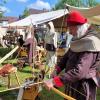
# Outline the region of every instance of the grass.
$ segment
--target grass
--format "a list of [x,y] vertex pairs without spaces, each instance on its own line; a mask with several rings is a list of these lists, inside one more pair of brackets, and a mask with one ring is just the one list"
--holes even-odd
[[97,100],[100,100],[100,88],[98,88],[97,96]]
[[[41,100],[63,100],[63,98],[54,92],[52,91],[47,91],[44,87],[42,91],[41,90],[39,97],[40,95]],[[0,99],[1,97],[2,99],[3,100],[16,100],[17,98],[18,92],[20,91],[16,90],[14,91],[13,89],[13,91],[9,91],[3,92],[2,93],[0,92]],[[31,68],[28,66],[25,67],[25,69],[24,67],[22,71],[18,71],[17,74],[21,83],[22,84],[25,80],[27,77],[31,77],[32,76],[31,72]],[[7,78],[5,77],[1,78],[0,81],[4,82],[2,81],[5,81],[6,84],[0,83],[1,84],[0,87],[0,91],[1,91],[7,89]],[[15,79],[15,77],[12,73],[11,78],[12,86],[17,86],[17,83]],[[100,89],[98,89],[97,96],[97,100],[100,100]],[[63,91],[63,89],[60,89],[60,91]],[[7,62],[9,62],[8,60]]]
[[[44,88],[43,87],[43,91],[40,92],[40,96],[41,100],[54,100],[59,99],[57,100],[62,100],[64,99],[60,96],[58,95],[54,95],[56,94],[52,91],[48,91]],[[16,100],[17,96],[19,91],[17,90],[13,91],[0,92],[0,98],[2,98],[4,100]],[[22,71],[18,71],[17,74],[21,83],[23,83],[25,80],[25,78],[30,77],[32,76],[31,72],[31,68],[29,68],[28,66],[24,68],[23,69]],[[17,83],[15,79],[14,75],[11,75],[11,79],[12,85],[17,85]],[[0,89],[0,91],[2,91],[8,88],[7,87],[7,86],[3,84],[1,84]],[[7,81],[5,76],[5,80],[3,77],[4,81]]]
[[[63,98],[54,92],[52,91],[47,91],[47,90],[43,88],[42,92],[41,90],[39,97],[40,95],[40,100],[65,100]],[[0,93],[0,97],[4,98],[2,99],[5,100],[16,100],[18,94],[18,90],[9,92]],[[100,100],[100,95],[98,95],[96,100]],[[59,90],[62,91],[62,89]],[[100,94],[100,91],[99,92]]]
[[[22,69],[24,70],[21,71],[17,71],[17,75],[19,79],[21,84],[23,84],[26,78],[31,77],[32,77],[31,70],[32,69],[28,66]],[[0,87],[0,91],[2,91],[6,89],[7,89],[7,85],[8,81],[7,77],[0,77],[0,82],[1,80],[0,85],[1,83]],[[9,75],[11,76],[11,86],[13,87],[18,86],[17,81],[15,78],[15,75],[13,74]],[[5,84],[2,84],[3,83]]]
[[[48,91],[44,89],[43,90],[42,92],[41,90],[39,97],[40,95],[41,100],[62,100],[64,99],[60,96],[56,94],[52,91]],[[4,99],[2,100],[16,100],[17,99],[18,91],[18,90],[9,92],[0,93],[0,97]]]

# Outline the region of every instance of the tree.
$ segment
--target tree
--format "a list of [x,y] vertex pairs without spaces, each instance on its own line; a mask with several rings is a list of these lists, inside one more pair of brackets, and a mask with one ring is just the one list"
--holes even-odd
[[22,15],[19,16],[20,19],[22,19],[28,16],[29,16],[29,9],[25,8],[25,9]]
[[0,6],[5,5],[3,4],[7,3],[8,0],[0,0]]
[[[3,6],[4,6],[5,3],[7,3],[7,0],[0,0],[0,6],[1,7]],[[1,19],[4,15],[3,16],[4,12],[2,12],[1,8],[0,8],[0,17]]]
[[90,7],[94,6],[98,4],[99,3],[95,1],[97,0],[84,0],[83,2],[84,6],[89,7]]
[[0,18],[4,17],[3,14],[4,13],[0,13]]
[[94,6],[98,4],[99,3],[95,1],[97,0],[59,0],[58,2],[53,9],[56,9],[54,10],[59,9],[65,8],[64,7],[65,2],[66,3],[72,6],[81,7],[90,7]]

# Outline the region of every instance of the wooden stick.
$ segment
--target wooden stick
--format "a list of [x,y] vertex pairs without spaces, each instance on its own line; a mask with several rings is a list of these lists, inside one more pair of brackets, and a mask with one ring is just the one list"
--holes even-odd
[[61,96],[68,100],[77,100],[61,92],[57,89],[53,87],[52,90]]
[[16,88],[11,88],[0,91],[0,93],[11,91],[19,89],[21,87],[14,87]]
[[0,60],[0,64],[2,64],[2,62],[3,62],[16,51],[19,47],[20,46],[17,46],[7,54],[2,58]]
[[[26,86],[18,86],[18,87],[6,89],[7,90],[0,91],[0,93],[9,91],[16,90],[22,87],[23,88]],[[38,82],[36,83],[26,84],[30,86],[41,84],[44,82]]]
[[20,82],[16,72],[14,72],[18,85],[20,86]]
[[[77,100],[61,92],[55,88],[53,87],[52,89],[53,91],[61,96],[66,99],[71,100]],[[18,89],[22,87],[23,87],[25,86],[21,86],[19,87],[8,89],[4,91],[0,91],[0,93],[3,92],[14,90]],[[29,86],[41,84],[43,84],[43,80],[42,82],[39,82],[31,84]]]

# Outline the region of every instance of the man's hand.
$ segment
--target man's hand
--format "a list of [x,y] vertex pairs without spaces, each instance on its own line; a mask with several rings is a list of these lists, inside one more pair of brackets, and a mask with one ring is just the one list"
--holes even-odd
[[49,79],[49,80],[44,81],[44,85],[47,90],[51,90],[53,87],[54,86],[53,79]]

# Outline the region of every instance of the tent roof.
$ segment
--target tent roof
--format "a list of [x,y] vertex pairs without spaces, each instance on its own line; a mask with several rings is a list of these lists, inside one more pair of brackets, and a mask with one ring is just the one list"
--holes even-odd
[[67,14],[68,12],[68,10],[66,10],[62,9],[62,10],[53,11],[39,14],[34,14],[27,17],[23,19],[13,23],[6,25],[9,26],[28,26],[32,24],[35,25],[47,22],[61,17]]
[[89,22],[90,23],[91,23],[95,24],[100,25],[100,5],[94,6],[96,7],[87,8],[77,7],[71,6],[67,4],[66,5],[69,9],[69,10],[73,11],[74,10],[79,10],[77,11],[81,12],[81,14],[87,18]]
[[[10,24],[6,25],[7,26],[28,26],[32,24],[35,25],[40,24],[53,20],[54,21],[58,19],[60,19],[60,25],[62,23],[61,20],[63,16],[69,13],[70,12],[66,9],[67,10],[63,9],[61,10],[59,10],[47,12],[39,14],[34,14],[27,17],[23,19],[16,22],[14,22]],[[67,4],[66,5],[69,9],[69,10],[73,11],[71,10],[78,10],[79,11],[88,19],[89,23],[91,23],[95,24],[100,25],[100,5],[94,6],[96,7],[87,8],[83,8],[71,6]]]

